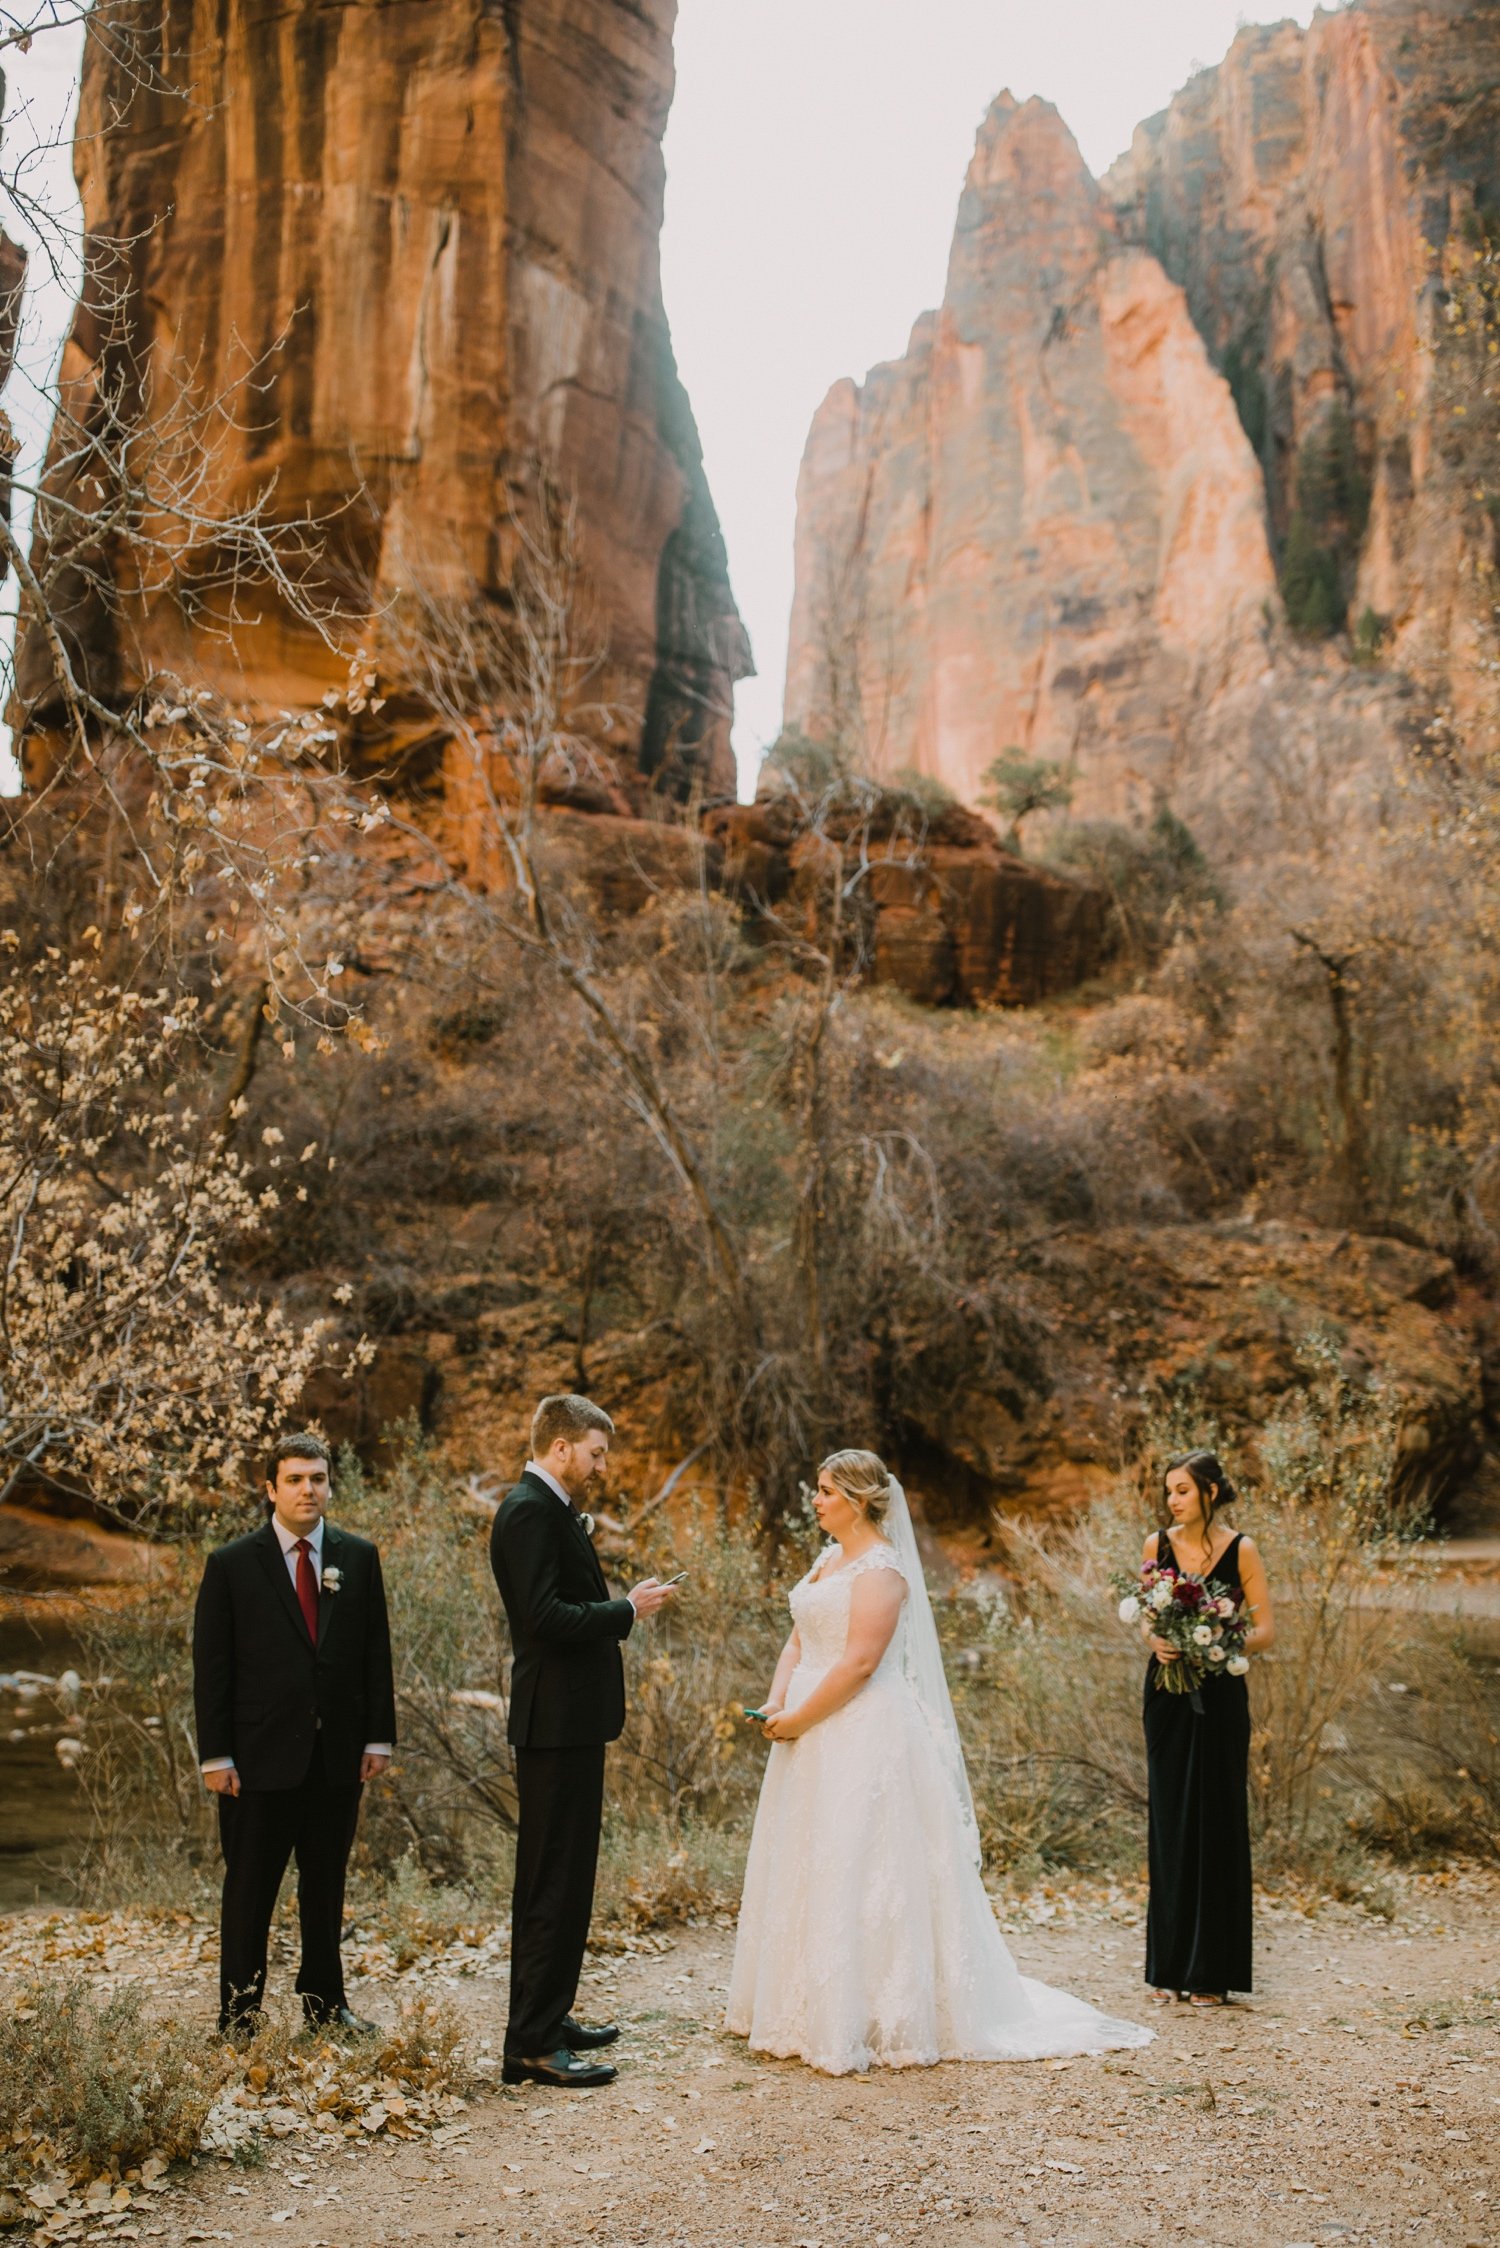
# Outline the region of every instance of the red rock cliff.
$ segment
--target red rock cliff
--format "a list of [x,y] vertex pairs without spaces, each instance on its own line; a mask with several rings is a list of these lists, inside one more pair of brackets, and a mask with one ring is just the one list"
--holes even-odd
[[854,735],[877,772],[914,765],[972,800],[986,764],[1012,744],[1075,766],[1080,809],[1122,812],[1141,794],[1168,787],[1193,749],[1193,718],[1202,705],[1263,666],[1263,608],[1274,587],[1259,473],[1223,377],[1213,370],[1180,290],[1151,255],[1123,243],[1066,127],[1049,104],[1000,96],[982,126],[962,196],[943,306],[917,323],[906,357],[832,389],[813,423],[799,480],[796,581],[787,688],[787,722],[814,735]]
[[[733,787],[728,738],[732,685],[750,666],[690,408],[677,375],[660,290],[661,140],[672,93],[674,0],[389,0],[373,7],[297,0],[142,0],[135,25],[161,83],[89,46],[77,147],[86,221],[94,245],[125,243],[123,300],[84,302],[68,350],[64,380],[75,411],[95,412],[104,377],[125,368],[141,426],[157,435],[174,399],[232,398],[238,410],[214,470],[228,501],[244,501],[274,477],[277,509],[329,518],[336,566],[376,598],[414,576],[456,594],[505,591],[507,529],[540,460],[577,494],[586,560],[601,597],[614,671],[606,689],[624,715],[626,783],[674,762],[678,780],[700,773],[711,791]],[[80,596],[72,627],[94,671],[119,686],[160,664],[223,667],[211,641],[183,649],[170,597],[143,602],[122,586],[113,601]],[[338,670],[317,639],[274,614],[235,635],[232,691],[267,704],[315,703]]]
[[1332,443],[1348,451],[1356,488],[1349,520],[1331,526],[1348,550],[1332,622],[1355,621],[1368,608],[1388,629],[1393,657],[1462,706],[1486,692],[1475,644],[1493,598],[1493,521],[1484,508],[1469,419],[1443,379],[1442,358],[1453,322],[1450,290],[1500,214],[1500,11],[1463,0],[1362,0],[1364,4],[1318,15],[1306,32],[1291,23],[1243,28],[1222,64],[1197,74],[1165,111],[1138,129],[1132,149],[1103,183],[1123,231],[1153,252],[1181,285],[1212,356],[1228,375],[1264,472],[1279,547],[1300,508],[1317,525],[1318,497],[1306,487]]
[[1313,20],[1243,29],[1221,66],[1198,73],[1097,189],[1052,110],[1001,96],[982,128],[960,208],[943,307],[918,322],[905,358],[833,389],[813,423],[801,472],[787,710],[790,725],[859,741],[879,770],[914,763],[972,799],[985,764],[1013,744],[1073,768],[1076,812],[1121,814],[1160,792],[1237,844],[1271,839],[1267,766],[1328,765],[1345,815],[1377,805],[1395,744],[1437,704],[1470,721],[1495,716],[1500,417],[1493,367],[1465,309],[1464,289],[1500,240],[1500,11],[1455,0],[1367,0]]

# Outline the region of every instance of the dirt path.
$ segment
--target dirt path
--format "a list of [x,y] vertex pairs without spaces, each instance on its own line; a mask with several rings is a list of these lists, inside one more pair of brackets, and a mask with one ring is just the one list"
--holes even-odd
[[[476,2098],[440,2144],[273,2142],[259,2169],[207,2161],[183,2184],[104,2221],[91,2237],[188,2243],[284,2240],[292,2248],[459,2241],[676,2248],[890,2248],[917,2240],[955,2247],[1211,2240],[1257,2248],[1372,2242],[1491,2248],[1500,2236],[1500,1881],[1467,1873],[1404,1885],[1394,1924],[1339,1908],[1262,1907],[1258,1928],[1261,1988],[1253,2004],[1221,2014],[1150,2002],[1139,1987],[1140,1901],[1122,1896],[1028,1900],[1006,1922],[1021,1964],[1120,2014],[1148,2010],[1159,2039],[1143,2053],[1060,2064],[974,2066],[828,2080],[789,2064],[755,2061],[717,2028],[732,1938],[717,1928],[650,1940],[663,1949],[591,1958],[582,2011],[624,2023],[619,2083],[594,2095],[499,2089]],[[410,1981],[446,1990],[480,2038],[500,2049],[505,1990],[503,1958],[490,1945],[403,1979],[357,1981],[352,2002],[387,2019]],[[185,1930],[160,1968],[173,2005],[210,2007],[213,1946]]]

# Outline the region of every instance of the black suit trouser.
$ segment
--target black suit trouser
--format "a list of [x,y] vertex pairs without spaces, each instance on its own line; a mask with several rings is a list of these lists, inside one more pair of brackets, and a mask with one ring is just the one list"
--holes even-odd
[[515,1748],[519,1810],[513,1899],[510,2010],[504,2049],[510,2057],[534,2057],[555,2051],[562,2044],[562,2026],[575,2002],[591,1917],[603,1803],[604,1745],[556,1749]]
[[264,1993],[270,1924],[288,1860],[296,1858],[302,1958],[295,1986],[310,2019],[326,2019],[346,2003],[340,1949],[346,1869],[356,1827],[361,1793],[359,1784],[337,1786],[327,1783],[320,1743],[315,1745],[308,1773],[296,1787],[218,1796],[220,1836],[225,1865],[221,1915],[220,2023],[222,2028],[259,2011]]

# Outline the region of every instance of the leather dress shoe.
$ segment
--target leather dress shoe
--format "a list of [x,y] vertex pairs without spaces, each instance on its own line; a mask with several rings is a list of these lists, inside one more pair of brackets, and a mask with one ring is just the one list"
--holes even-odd
[[333,2029],[349,2035],[372,2036],[379,2034],[379,2025],[357,2015],[346,2005],[334,2009],[316,2011],[305,2009],[308,2029]]
[[561,2032],[562,2043],[570,2052],[577,2053],[601,2049],[614,2043],[621,2034],[617,2024],[590,2026],[580,2024],[570,2016],[563,2021]]
[[507,2085],[529,2081],[564,2088],[590,2088],[610,2083],[616,2079],[619,2071],[611,2064],[588,2060],[562,2047],[550,2054],[533,2057],[506,2057],[502,2067],[502,2078]]

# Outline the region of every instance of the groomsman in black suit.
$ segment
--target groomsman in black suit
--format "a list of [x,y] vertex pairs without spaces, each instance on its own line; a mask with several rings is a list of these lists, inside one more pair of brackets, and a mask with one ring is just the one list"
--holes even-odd
[[395,1740],[395,1706],[389,1628],[377,1547],[327,1522],[331,1457],[319,1437],[300,1433],[282,1438],[269,1457],[266,1524],[210,1554],[199,1590],[193,1645],[198,1752],[205,1783],[217,1796],[225,1871],[221,1915],[220,2030],[232,2033],[254,2028],[264,1993],[270,1921],[288,1859],[296,1859],[302,1956],[296,1984],[308,2021],[368,2032],[346,2004],[340,1948],[345,1878],[364,1782],[387,1768]]
[[614,1425],[603,1410],[578,1394],[544,1398],[534,1416],[526,1470],[497,1510],[490,1557],[514,1643],[507,1732],[515,1754],[519,1811],[513,1902],[510,2010],[504,2048],[503,2079],[581,2088],[608,2083],[618,2071],[590,2056],[617,2039],[616,2026],[584,2027],[572,2015],[590,1922],[602,1813],[605,1746],[624,1729],[625,1703],[621,1644],[639,1617],[649,1616],[673,1597],[672,1588],[649,1578],[623,1598],[610,1598],[582,1502],[601,1478]]

